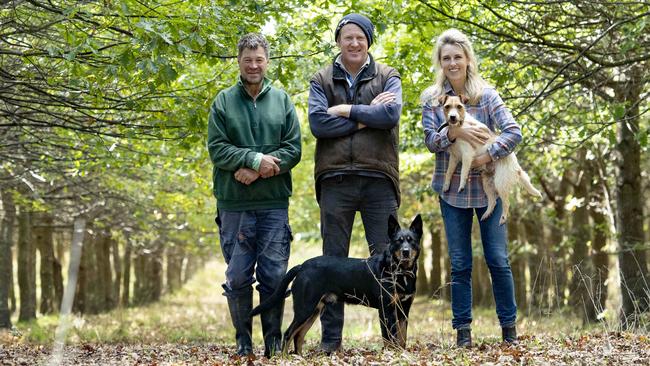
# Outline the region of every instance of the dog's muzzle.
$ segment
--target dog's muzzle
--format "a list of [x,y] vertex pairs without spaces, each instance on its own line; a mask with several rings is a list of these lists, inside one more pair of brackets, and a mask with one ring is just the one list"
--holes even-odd
[[449,125],[455,126],[459,124],[461,122],[457,115],[453,114],[450,114],[448,117],[448,121]]

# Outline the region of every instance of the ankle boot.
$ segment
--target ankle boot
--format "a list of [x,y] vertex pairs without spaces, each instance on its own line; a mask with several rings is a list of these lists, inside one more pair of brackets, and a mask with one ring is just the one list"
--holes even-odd
[[241,356],[248,356],[253,354],[252,341],[252,319],[250,315],[252,308],[252,287],[250,291],[233,297],[227,297],[231,319],[236,332],[237,354]]
[[464,328],[462,329],[457,329],[457,346],[459,347],[463,347],[468,348],[472,346],[471,335],[471,328]]
[[[283,316],[284,300],[275,307],[261,314],[261,320],[265,349],[264,356],[270,358],[273,356],[282,352],[282,331],[281,329]],[[263,303],[270,295],[260,293],[260,302]]]
[[512,325],[514,326],[507,327],[503,327],[502,330],[502,338],[504,342],[509,343],[516,344],[517,342],[516,326]]

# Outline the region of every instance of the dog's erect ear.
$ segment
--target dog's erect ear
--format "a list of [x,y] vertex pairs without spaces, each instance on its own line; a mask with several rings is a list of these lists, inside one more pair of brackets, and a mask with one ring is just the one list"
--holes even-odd
[[393,238],[396,233],[400,230],[400,226],[398,221],[396,217],[392,214],[389,216],[388,223],[388,234],[389,238]]
[[423,231],[423,225],[422,221],[421,216],[419,213],[414,219],[410,226],[410,230],[418,234],[419,237],[422,237]]
[[437,100],[439,104],[440,105],[444,105],[446,101],[448,96],[446,94],[439,96],[437,99]]
[[458,95],[463,104],[466,104],[469,100],[469,98],[463,94],[460,94]]

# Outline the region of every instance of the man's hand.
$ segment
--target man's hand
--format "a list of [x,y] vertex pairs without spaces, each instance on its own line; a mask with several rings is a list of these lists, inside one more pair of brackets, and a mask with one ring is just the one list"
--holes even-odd
[[488,131],[481,127],[477,126],[468,126],[470,127],[456,128],[449,129],[448,133],[448,137],[450,140],[454,140],[457,138],[463,139],[471,144],[475,147],[481,146],[486,143],[490,136]]
[[327,113],[333,115],[335,115],[341,117],[349,118],[351,109],[351,105],[347,104],[338,104],[340,105],[333,106],[329,108],[328,107]]
[[371,101],[370,105],[385,104],[387,104],[395,101],[395,94],[391,92],[383,92],[379,94]]
[[254,170],[249,168],[241,168],[235,172],[234,176],[237,181],[241,183],[246,185],[250,185],[252,183],[260,177],[260,174]]
[[279,173],[280,169],[279,164],[281,160],[279,158],[269,155],[263,155],[260,164],[259,169],[259,173],[262,178],[266,178],[271,177]]

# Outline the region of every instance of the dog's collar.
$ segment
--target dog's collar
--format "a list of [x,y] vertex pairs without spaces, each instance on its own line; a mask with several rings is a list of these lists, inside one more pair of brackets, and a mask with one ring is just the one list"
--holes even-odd
[[447,122],[444,122],[437,130],[438,133],[442,131],[441,130],[449,125]]

